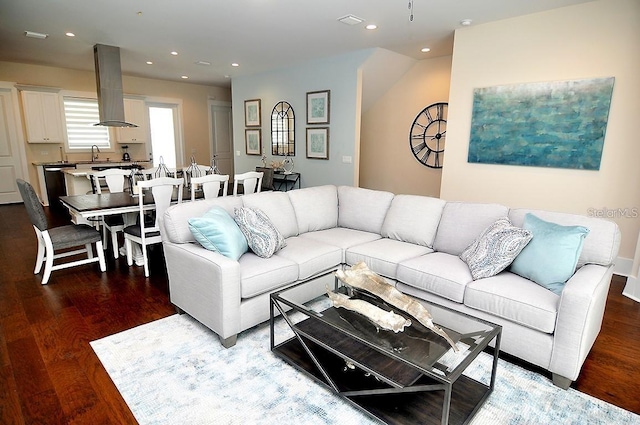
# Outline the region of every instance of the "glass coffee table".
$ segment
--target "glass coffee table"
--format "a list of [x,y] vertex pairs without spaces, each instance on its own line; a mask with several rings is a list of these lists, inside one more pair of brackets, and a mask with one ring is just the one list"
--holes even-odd
[[[318,382],[326,386],[352,404],[385,423],[394,424],[464,424],[470,421],[492,391],[495,383],[501,334],[501,326],[440,306],[422,302],[432,315],[434,323],[443,328],[456,344],[457,352],[441,337],[429,330],[409,315],[388,306],[380,299],[366,292],[344,287],[336,278],[335,290],[356,299],[363,299],[379,307],[406,316],[413,324],[398,333],[381,329],[363,315],[341,308],[334,308],[326,295],[303,304],[296,301],[304,283],[270,294],[271,309],[270,326],[272,352]],[[483,383],[462,374],[484,349],[495,339],[495,346],[490,377]],[[276,331],[277,313],[286,321],[285,331]],[[447,327],[441,325],[439,319],[445,317],[447,323],[456,325]]]

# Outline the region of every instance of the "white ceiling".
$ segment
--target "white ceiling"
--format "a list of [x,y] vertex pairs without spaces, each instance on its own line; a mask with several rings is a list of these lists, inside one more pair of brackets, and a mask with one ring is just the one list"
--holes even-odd
[[[585,2],[593,0],[414,0],[413,21],[409,20],[409,0],[110,0],[104,1],[72,0],[0,0],[0,61],[5,61],[47,65],[84,70],[94,70],[93,45],[97,43],[121,47],[122,72],[127,75],[181,81],[181,75],[189,76],[188,82],[229,86],[231,78],[290,66],[316,58],[333,56],[361,49],[380,47],[417,59],[448,55],[452,53],[453,33],[463,19],[473,19],[473,25]],[[336,20],[349,13],[366,20],[363,24],[350,27]],[[50,35],[43,40],[24,37],[26,30]],[[375,23],[379,29],[370,32],[363,27],[368,23]],[[421,47],[431,47],[430,53],[420,53]],[[210,66],[197,65],[197,61],[211,62]],[[66,37],[65,32],[74,32],[76,37]],[[178,56],[171,56],[170,51],[178,51]],[[231,67],[232,62],[238,63],[240,67]],[[154,65],[145,64],[149,59]]]

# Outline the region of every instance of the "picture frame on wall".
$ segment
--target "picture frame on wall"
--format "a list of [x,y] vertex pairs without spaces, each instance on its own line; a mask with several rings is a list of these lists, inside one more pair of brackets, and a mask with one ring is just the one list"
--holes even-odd
[[261,155],[262,151],[261,150],[262,143],[261,142],[261,129],[245,129],[245,135],[246,155]]
[[245,100],[245,127],[261,127],[261,99],[252,99],[250,100]]
[[329,124],[330,120],[330,90],[307,92],[307,124]]
[[320,127],[316,128],[306,128],[306,157],[312,159],[329,159],[329,127]]

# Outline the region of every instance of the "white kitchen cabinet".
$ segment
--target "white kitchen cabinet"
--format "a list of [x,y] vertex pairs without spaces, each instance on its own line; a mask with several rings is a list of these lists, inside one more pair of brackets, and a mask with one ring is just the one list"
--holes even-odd
[[126,144],[137,143],[145,143],[147,140],[147,121],[144,100],[138,99],[124,98],[124,108],[125,120],[130,123],[137,124],[139,127],[118,127],[116,130],[116,139],[118,143]]
[[28,143],[64,143],[64,125],[60,98],[58,92],[22,91],[21,93],[26,130]]

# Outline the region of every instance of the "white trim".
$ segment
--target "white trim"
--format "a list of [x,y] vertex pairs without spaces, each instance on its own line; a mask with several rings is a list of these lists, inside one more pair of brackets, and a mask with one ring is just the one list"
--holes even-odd
[[18,85],[14,82],[10,82],[0,81],[0,88],[10,90],[13,106],[13,124],[15,127],[15,133],[18,146],[18,150],[17,154],[19,158],[21,169],[19,170],[21,175],[16,177],[21,178],[30,183],[30,174],[27,161],[27,156],[25,146],[25,142],[23,130],[23,126],[18,92]]
[[[183,100],[178,98],[169,98],[148,96],[150,97],[145,97],[145,105],[147,112],[147,117],[149,114],[148,110],[149,106],[170,107],[175,107],[177,116],[175,121],[176,145],[176,168],[180,168],[181,164],[185,164],[184,139],[183,110]],[[150,139],[146,145],[147,149],[147,156],[151,155],[152,144]]]

